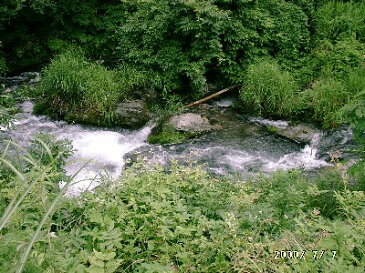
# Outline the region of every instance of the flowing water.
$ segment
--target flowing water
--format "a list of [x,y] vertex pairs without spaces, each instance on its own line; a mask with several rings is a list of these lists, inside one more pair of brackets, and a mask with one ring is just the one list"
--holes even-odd
[[75,150],[74,155],[69,159],[65,169],[68,175],[72,175],[78,171],[87,161],[92,160],[75,178],[75,181],[81,181],[70,185],[69,194],[76,194],[86,189],[92,189],[99,184],[100,179],[105,177],[116,178],[121,172],[124,165],[124,161],[123,156],[127,153],[134,150],[143,145],[146,145],[146,140],[153,126],[147,126],[142,129],[137,131],[127,130],[109,130],[104,129],[78,125],[71,125],[65,122],[52,120],[45,116],[36,116],[32,114],[33,104],[30,102],[25,102],[20,106],[23,112],[16,115],[15,120],[10,131],[3,128],[2,134],[24,147],[28,146],[31,139],[38,133],[50,133],[58,139],[70,139]]
[[[145,142],[154,125],[150,124],[139,130],[116,129],[112,130],[80,125],[74,125],[61,121],[54,121],[45,116],[36,116],[32,114],[33,103],[25,102],[21,105],[22,113],[15,115],[15,121],[11,129],[1,128],[2,138],[9,138],[23,146],[27,146],[36,133],[50,133],[58,139],[70,139],[75,150],[74,155],[69,159],[65,169],[68,175],[73,175],[88,159],[93,161],[76,176],[75,181],[80,181],[72,185],[69,190],[69,194],[76,194],[87,189],[92,189],[100,183],[101,178],[109,177],[113,179],[120,175],[125,166],[126,160],[136,160],[136,154],[149,165],[158,163],[166,165],[172,160],[176,160],[184,164],[193,162],[205,165],[207,169],[216,174],[224,174],[237,173],[250,174],[260,172],[269,172],[279,169],[301,168],[308,169],[323,167],[330,164],[317,158],[317,146],[320,135],[315,136],[311,144],[303,148],[293,142],[270,133],[257,123],[269,123],[273,126],[286,126],[284,121],[272,121],[254,118],[248,118],[236,117],[234,122],[226,122],[227,126],[220,130],[216,130],[210,133],[183,144],[162,146],[158,145],[151,145]],[[223,108],[229,105],[226,101]]]

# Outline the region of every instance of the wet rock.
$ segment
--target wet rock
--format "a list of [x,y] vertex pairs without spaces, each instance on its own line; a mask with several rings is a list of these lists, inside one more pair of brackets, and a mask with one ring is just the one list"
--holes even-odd
[[289,125],[283,129],[277,128],[276,133],[277,134],[281,136],[289,139],[299,144],[306,144],[310,143],[313,139],[315,139],[316,135],[320,134],[321,132],[320,130],[309,124],[302,123],[294,126],[293,125]]
[[175,130],[185,132],[191,134],[198,134],[211,131],[212,127],[209,122],[207,118],[200,116],[202,115],[191,113],[184,113],[170,118],[169,122],[173,127]]
[[132,100],[134,101],[123,102],[119,103],[116,110],[118,122],[119,125],[124,127],[135,128],[139,128],[143,126],[150,120],[151,116],[151,115],[147,107],[146,103],[141,100]]
[[0,84],[4,86],[5,88],[8,87],[25,83],[33,84],[39,82],[41,78],[39,72],[24,72],[18,76],[10,77],[0,77]]
[[157,91],[153,89],[137,89],[133,91],[133,95],[134,95],[136,99],[142,100],[148,103],[149,102],[153,102],[157,100],[158,100],[159,95]]
[[168,160],[168,154],[167,149],[161,146],[144,146],[135,150],[125,154],[123,158],[125,162],[124,168],[126,169],[130,168],[133,164],[138,163],[142,163],[144,168],[151,169],[152,169],[158,164],[164,166],[167,164]]
[[342,127],[342,128],[331,130],[325,133],[321,138],[318,145],[318,158],[328,161],[335,161],[340,160],[346,158],[351,158],[356,157],[355,153],[351,151],[357,148],[356,142],[355,142],[351,128]]

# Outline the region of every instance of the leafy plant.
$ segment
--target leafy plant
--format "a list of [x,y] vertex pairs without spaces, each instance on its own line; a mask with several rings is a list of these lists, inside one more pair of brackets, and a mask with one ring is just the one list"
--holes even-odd
[[365,12],[365,3],[362,1],[352,1],[348,2],[336,1],[328,1],[315,12],[315,18],[316,36],[320,39],[328,39],[332,41],[338,40],[349,39],[347,38],[357,39],[362,42],[365,42],[365,20],[363,15]]
[[315,77],[324,77],[330,74],[335,76],[339,80],[346,78],[347,74],[364,66],[364,61],[365,45],[356,40],[350,40],[340,41],[333,43],[328,40],[323,40],[325,41],[320,41],[318,46],[313,50],[312,56],[310,59],[311,64],[310,65],[314,73]]
[[0,97],[0,125],[6,126],[7,127],[10,125],[14,115],[15,114],[19,111],[16,105],[14,98],[9,94],[2,94],[1,92]]
[[332,78],[328,78],[319,81],[315,83],[313,88],[307,91],[308,99],[310,104],[309,108],[313,109],[314,114],[313,119],[323,124],[324,127],[327,128],[335,127],[343,122],[341,112],[341,108],[348,102],[350,94],[349,93],[341,82],[339,82]]

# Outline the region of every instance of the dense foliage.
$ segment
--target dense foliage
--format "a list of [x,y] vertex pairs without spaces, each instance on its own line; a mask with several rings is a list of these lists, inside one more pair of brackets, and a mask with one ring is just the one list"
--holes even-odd
[[43,79],[36,89],[39,97],[44,98],[35,107],[34,112],[38,114],[44,113],[56,118],[61,118],[71,123],[87,123],[97,125],[116,125],[118,122],[115,112],[116,107],[119,102],[130,97],[135,97],[134,92],[136,86],[144,86],[147,81],[143,74],[127,66],[121,66],[113,70],[106,68],[99,63],[88,60],[80,50],[71,50],[57,56],[43,71]]
[[[3,50],[10,70],[16,71],[28,66],[40,64],[52,53],[67,47],[71,43],[82,45],[90,56],[112,61],[131,63],[150,75],[156,88],[169,91],[178,90],[182,92],[193,91],[198,94],[206,89],[208,80],[217,79],[230,82],[239,80],[246,64],[256,57],[271,55],[288,60],[297,58],[302,50],[307,48],[309,37],[308,17],[303,8],[290,1],[277,0],[263,1],[182,1],[178,0],[170,1],[165,0],[155,1],[108,1],[104,4],[100,1],[65,1],[39,1],[38,5],[34,5],[37,1],[27,1],[12,9],[13,13],[3,26],[2,37]],[[16,31],[9,32],[11,27],[16,27]]]
[[[282,60],[276,57],[273,61],[262,60],[249,66],[244,78],[243,86],[240,93],[244,108],[252,112],[266,116],[307,120],[316,122],[326,128],[332,128],[349,121],[350,115],[354,122],[355,115],[358,124],[364,122],[361,114],[350,114],[348,110],[358,106],[358,100],[364,89],[363,76],[365,72],[365,46],[362,34],[365,28],[365,23],[362,15],[365,11],[364,1],[342,3],[331,1],[317,8],[313,14],[313,29],[314,33],[311,37],[312,48],[299,59],[288,65],[287,60]],[[344,115],[343,109],[348,113]]]
[[[344,123],[350,123],[361,146],[358,151],[363,157],[365,152],[365,1],[263,0],[160,0],[156,1],[104,0],[5,0],[0,3],[0,75],[11,75],[27,69],[44,69],[41,83],[30,93],[39,101],[34,111],[72,122],[85,122],[103,126],[115,124],[115,106],[122,100],[137,98],[148,100],[155,110],[176,111],[187,101],[200,97],[211,89],[240,85],[239,108],[244,112],[263,116],[315,122],[325,128],[332,128]],[[173,166],[169,171],[159,167],[148,171],[137,165],[114,183],[101,186],[93,193],[84,193],[78,198],[70,199],[63,196],[65,188],[59,189],[59,181],[70,183],[73,178],[66,176],[63,166],[72,153],[70,141],[56,141],[49,136],[38,136],[27,150],[14,144],[0,143],[5,150],[0,157],[0,270],[6,272],[25,266],[26,272],[363,272],[365,265],[365,174],[365,161],[359,161],[349,170],[340,164],[315,174],[296,172],[276,173],[269,177],[260,176],[248,181],[213,177],[201,170]],[[15,95],[23,89],[18,87],[13,93],[0,93],[0,125],[7,125],[17,111]],[[177,143],[189,137],[168,128],[161,128],[159,134],[150,136],[150,142]],[[297,257],[287,257],[297,251]]]
[[[364,215],[365,211],[364,180],[358,180],[356,186],[349,184],[349,178],[339,166],[332,171],[319,174],[315,181],[299,172],[277,173],[268,178],[261,177],[245,183],[213,178],[199,169],[188,169],[174,166],[167,173],[161,168],[148,171],[137,165],[115,184],[106,184],[93,193],[84,193],[81,197],[74,199],[65,198],[61,199],[53,216],[45,222],[34,242],[32,253],[29,257],[24,272],[263,272],[311,272],[315,271],[332,272],[362,272],[365,262]],[[2,157],[0,213],[4,213],[6,205],[19,188],[22,194],[27,188],[27,182],[39,177],[38,182],[29,192],[1,231],[0,263],[4,272],[16,267],[27,246],[26,242],[31,239],[42,215],[48,208],[58,192],[55,182],[61,174],[66,179],[59,166],[54,166],[53,158],[58,157],[62,163],[70,155],[69,144],[43,137],[35,141],[30,151],[30,157],[25,157],[28,171],[23,172],[23,180],[13,170],[22,170],[20,164],[12,165]],[[294,253],[286,250],[298,251],[298,258],[287,258]],[[299,258],[306,249],[305,259]]]

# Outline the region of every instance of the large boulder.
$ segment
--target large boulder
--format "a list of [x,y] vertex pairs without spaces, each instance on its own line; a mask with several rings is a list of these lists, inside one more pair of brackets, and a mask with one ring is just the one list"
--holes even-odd
[[213,129],[213,128],[210,124],[207,118],[200,116],[202,115],[191,113],[184,113],[170,118],[169,122],[175,130],[191,134],[198,134],[202,133],[207,132]]
[[134,128],[138,128],[143,126],[150,120],[151,116],[150,112],[149,111],[145,102],[141,100],[134,100],[132,101],[122,102],[117,105],[116,111],[118,122],[118,124],[124,127]]
[[318,144],[318,157],[327,161],[334,160],[339,160],[347,158],[356,158],[357,156],[355,150],[359,148],[355,141],[352,130],[351,128],[344,126],[343,127],[336,129],[328,131],[322,136]]
[[301,123],[302,124],[294,125],[290,125],[282,129],[277,128],[277,129],[276,133],[281,136],[289,139],[299,144],[307,144],[311,142],[312,140],[317,138],[318,134],[322,133],[321,132],[320,130],[309,124]]

